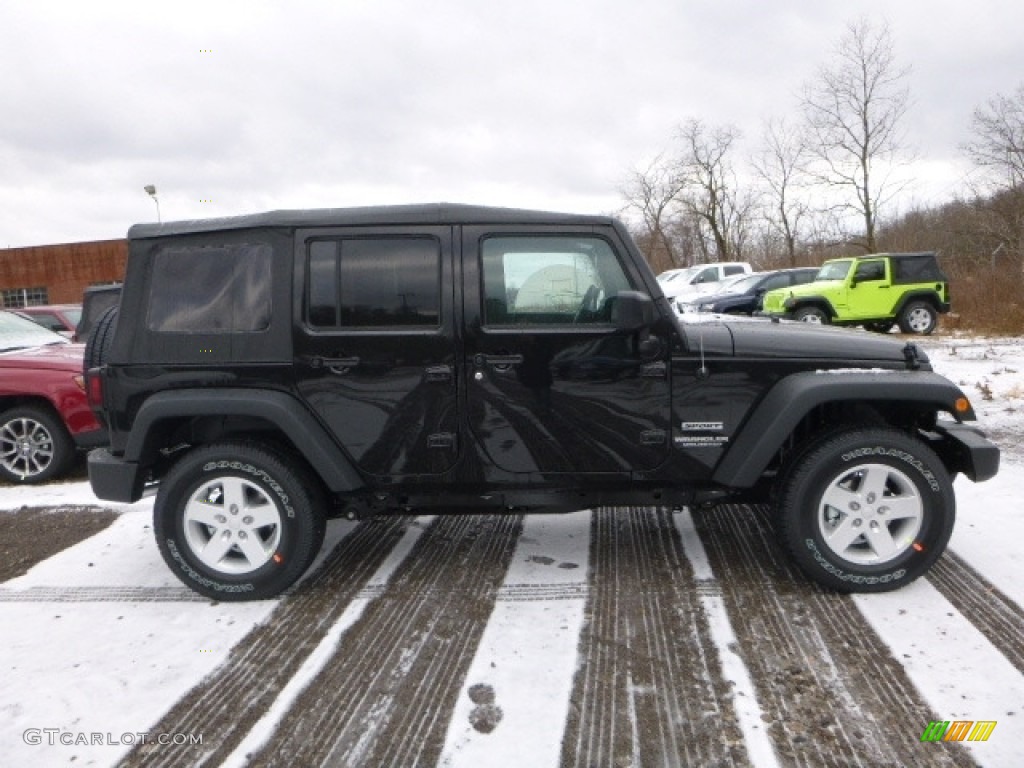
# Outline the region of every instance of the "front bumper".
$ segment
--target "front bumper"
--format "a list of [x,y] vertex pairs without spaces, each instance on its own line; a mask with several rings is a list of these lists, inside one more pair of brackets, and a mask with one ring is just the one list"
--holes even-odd
[[938,437],[934,447],[947,465],[956,471],[961,472],[974,482],[981,482],[996,476],[1000,462],[1000,449],[988,439],[980,429],[964,424],[939,421],[934,430]]
[[101,499],[114,502],[131,503],[139,500],[143,494],[145,475],[137,463],[124,460],[115,456],[107,448],[96,448],[88,454],[87,464],[89,481],[94,494]]

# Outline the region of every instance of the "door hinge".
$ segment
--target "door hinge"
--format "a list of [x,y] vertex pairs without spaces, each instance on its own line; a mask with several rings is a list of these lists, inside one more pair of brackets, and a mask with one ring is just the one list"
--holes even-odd
[[428,435],[428,448],[435,449],[450,449],[455,447],[456,441],[456,435],[453,433],[436,433]]

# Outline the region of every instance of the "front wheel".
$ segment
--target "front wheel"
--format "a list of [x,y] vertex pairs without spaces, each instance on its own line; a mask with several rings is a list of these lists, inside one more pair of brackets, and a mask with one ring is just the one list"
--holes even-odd
[[922,442],[887,428],[853,429],[826,436],[800,455],[798,466],[785,473],[778,499],[779,533],[783,545],[809,576],[823,585],[844,592],[882,592],[902,587],[926,572],[944,551],[955,521],[955,499],[949,474],[935,453]]
[[795,320],[812,324],[828,324],[830,320],[828,314],[823,310],[818,307],[812,306],[801,308],[795,311],[793,316]]
[[322,496],[313,477],[295,460],[257,443],[217,443],[192,451],[177,462],[161,484],[154,508],[154,531],[162,556],[175,575],[196,592],[217,600],[236,601],[275,597],[294,583],[313,561],[322,543],[325,526]]

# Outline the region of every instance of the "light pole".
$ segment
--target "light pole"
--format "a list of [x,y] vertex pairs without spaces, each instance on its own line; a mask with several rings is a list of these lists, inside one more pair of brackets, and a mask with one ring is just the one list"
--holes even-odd
[[156,205],[157,212],[158,218],[158,223],[162,223],[161,218],[159,203],[157,195],[156,187],[153,185],[145,185],[144,190],[147,194],[151,196],[154,201]]

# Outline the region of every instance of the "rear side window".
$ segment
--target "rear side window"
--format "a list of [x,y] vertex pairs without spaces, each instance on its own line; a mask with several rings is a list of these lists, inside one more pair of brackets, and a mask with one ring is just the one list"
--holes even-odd
[[935,257],[931,252],[909,256],[903,256],[892,259],[893,282],[902,283],[907,283],[941,281],[945,281],[946,277],[939,267]]
[[440,322],[441,275],[441,254],[439,242],[432,238],[392,238],[361,238],[312,241],[308,253],[306,299],[306,320],[310,326],[319,328],[438,327]]
[[179,246],[162,249],[154,257],[147,324],[150,331],[188,333],[230,333],[263,331],[269,326],[271,315],[271,270],[272,248],[266,243],[212,246]]

